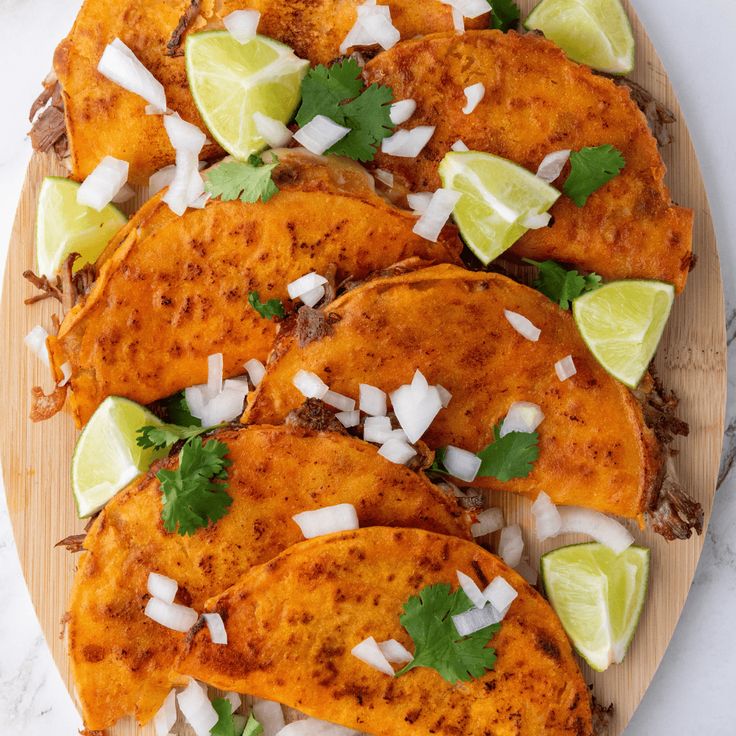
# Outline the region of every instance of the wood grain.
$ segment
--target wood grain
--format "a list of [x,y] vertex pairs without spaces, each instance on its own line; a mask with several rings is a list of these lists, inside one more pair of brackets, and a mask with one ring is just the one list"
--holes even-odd
[[[31,161],[21,196],[9,251],[0,318],[0,401],[6,408],[6,418],[0,425],[0,451],[9,506],[21,561],[36,610],[64,680],[70,683],[65,646],[59,636],[60,620],[66,606],[74,570],[74,556],[52,545],[67,535],[82,531],[83,523],[76,518],[69,485],[69,466],[76,434],[70,417],[64,413],[36,426],[28,420],[30,389],[34,384],[51,388],[44,366],[23,347],[23,337],[35,323],[51,328],[51,315],[59,306],[50,300],[27,308],[22,301],[33,292],[20,273],[33,265],[35,205],[40,182],[46,174],[64,174],[51,156],[35,155]],[[680,415],[690,423],[691,435],[678,443],[676,466],[683,483],[704,506],[707,522],[712,506],[723,433],[726,379],[723,295],[714,233],[699,168],[679,107],[664,70],[644,30],[627,3],[638,45],[637,71],[631,76],[675,112],[679,121],[671,128],[675,139],[663,152],[674,201],[696,210],[694,248],[698,261],[683,295],[677,300],[656,361],[665,384],[681,397]],[[599,702],[616,704],[612,734],[621,734],[651,681],[674,630],[690,586],[703,543],[703,537],[669,544],[647,531],[633,530],[638,542],[652,548],[652,574],[649,599],[632,647],[624,663],[601,674],[583,668]],[[521,523],[533,565],[541,553],[575,539],[558,538],[540,545],[532,538],[528,500],[497,493],[490,502],[503,507],[507,519]],[[128,719],[110,732],[116,736],[153,735],[152,727],[139,729]],[[534,3],[522,2],[525,11]]]

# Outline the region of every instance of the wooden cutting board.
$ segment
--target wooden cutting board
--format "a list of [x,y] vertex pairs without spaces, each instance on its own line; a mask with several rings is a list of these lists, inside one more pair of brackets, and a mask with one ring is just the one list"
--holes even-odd
[[[73,691],[59,620],[65,611],[75,566],[74,556],[53,545],[67,535],[82,531],[83,523],[76,518],[69,482],[69,466],[76,433],[71,418],[64,413],[36,426],[28,420],[30,389],[33,385],[51,386],[44,367],[23,345],[23,337],[36,323],[51,329],[51,315],[58,305],[49,300],[27,308],[22,302],[33,290],[20,274],[33,266],[35,209],[39,186],[44,175],[64,173],[50,156],[37,155],[31,160],[22,192],[9,250],[0,319],[0,405],[5,406],[5,419],[0,425],[0,450],[9,507],[22,566],[42,626],[62,676]],[[664,69],[632,7],[628,6],[637,42],[637,68],[633,78],[676,113],[678,120],[671,128],[675,140],[663,150],[673,200],[695,210],[694,250],[698,258],[684,294],[677,299],[656,360],[664,384],[677,392],[681,400],[680,415],[690,423],[690,436],[677,442],[676,468],[684,485],[703,505],[707,522],[711,513],[723,436],[726,387],[726,360],[723,294],[715,239],[700,171],[684,121]],[[650,532],[632,529],[638,542],[652,548],[652,570],[649,598],[636,636],[624,663],[601,674],[582,668],[600,703],[615,705],[612,735],[622,733],[653,677],[679,619],[701,552],[704,537],[669,544]],[[527,500],[497,493],[491,503],[502,506],[508,520],[522,524],[532,563],[536,566],[540,553],[577,539],[558,538],[539,545],[534,539]],[[153,735],[153,728],[138,729],[132,721],[125,721],[111,731],[118,736]],[[521,3],[525,11],[534,4],[531,0]]]

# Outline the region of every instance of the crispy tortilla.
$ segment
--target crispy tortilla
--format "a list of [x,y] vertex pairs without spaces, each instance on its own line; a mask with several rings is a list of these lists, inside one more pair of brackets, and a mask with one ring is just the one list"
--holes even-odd
[[[590,696],[559,621],[543,597],[499,559],[475,544],[423,531],[375,527],[320,538],[295,545],[270,562],[253,569],[228,591],[208,602],[207,609],[221,614],[228,634],[227,646],[212,645],[207,630],[195,631],[178,671],[218,687],[280,701],[318,718],[380,736],[416,736],[438,734],[517,736],[593,736]],[[399,621],[405,602],[426,586],[443,582],[457,588],[457,569],[469,575],[481,586],[501,574],[519,592],[491,645],[498,653],[495,669],[468,683],[450,684],[431,668],[416,668],[401,677],[391,678],[352,656],[351,649],[369,635],[380,641],[395,638],[412,651],[414,645]]]
[[[68,632],[73,675],[87,729],[109,728],[123,715],[134,712],[139,722],[146,723],[155,713],[171,687],[182,680],[169,671],[175,654],[185,636],[164,628],[142,615],[149,596],[145,584],[151,570],[174,578],[180,585],[176,601],[201,611],[207,599],[225,590],[253,566],[267,561],[303,537],[291,517],[298,512],[340,503],[353,503],[362,525],[412,526],[469,539],[469,516],[421,475],[382,459],[372,445],[336,433],[313,433],[285,427],[254,427],[220,432],[214,437],[230,446],[229,493],[234,500],[226,517],[190,537],[164,532],[161,520],[161,495],[158,481],[152,474],[132,484],[112,500],[95,521],[87,536],[71,596]],[[165,466],[175,466],[175,459],[167,459]]]
[[[472,150],[486,151],[508,158],[534,172],[547,153],[612,143],[622,151],[628,164],[621,174],[593,194],[582,209],[563,195],[550,211],[554,218],[552,226],[527,232],[512,248],[513,254],[540,260],[551,258],[602,274],[606,279],[649,278],[672,282],[679,292],[684,286],[692,259],[692,211],[673,205],[664,180],[665,168],[647,123],[627,89],[567,59],[556,45],[534,34],[501,33],[487,30],[455,35],[440,35],[402,43],[367,63],[364,72],[367,81],[390,85],[396,99],[414,98],[418,110],[402,127],[437,126],[433,137],[416,160],[379,154],[374,165],[394,173],[396,184],[414,191],[435,190],[440,184],[436,167],[454,142],[460,139]],[[480,82],[485,85],[485,97],[472,114],[463,115],[464,87]],[[570,166],[554,185],[561,188]]]
[[[646,425],[640,405],[629,390],[606,373],[585,346],[570,315],[537,291],[494,273],[471,272],[446,264],[402,276],[374,280],[343,295],[328,307],[334,317],[333,333],[300,348],[292,330],[280,334],[265,377],[251,398],[243,421],[257,423],[278,423],[303,400],[291,380],[299,368],[315,372],[335,391],[357,398],[360,383],[375,385],[389,392],[410,381],[418,368],[432,384],[441,384],[453,395],[448,407],[440,412],[422,439],[433,449],[451,444],[477,453],[493,440],[493,426],[503,419],[513,401],[538,403],[546,417],[539,427],[539,457],[530,476],[503,482],[487,477],[476,478],[474,485],[533,496],[544,489],[557,504],[579,505],[630,518],[641,518],[655,493],[663,457],[655,435]],[[505,309],[527,316],[542,332],[538,342],[529,341],[514,330],[504,316]],[[571,355],[578,373],[562,383],[555,373],[554,362]]]
[[276,331],[276,322],[261,317],[248,302],[249,291],[258,291],[261,299],[288,299],[286,284],[312,270],[325,275],[333,269],[338,282],[350,276],[360,277],[407,257],[439,261],[455,261],[462,246],[453,227],[448,227],[437,245],[412,233],[416,217],[387,203],[373,191],[372,179],[358,166],[337,157],[323,158],[285,152],[275,176],[281,191],[266,203],[210,201],[203,210],[190,210],[182,217],[175,216],[158,196],[144,206],[103,252],[98,278],[87,298],[66,315],[58,335],[49,339],[53,366],[60,378],[63,363],[71,363],[71,405],[77,424],[84,424],[99,404],[109,395],[121,395],[145,404],[167,396],[187,386],[206,381],[207,355],[223,352],[226,377],[243,373],[243,364],[251,358],[266,360]]

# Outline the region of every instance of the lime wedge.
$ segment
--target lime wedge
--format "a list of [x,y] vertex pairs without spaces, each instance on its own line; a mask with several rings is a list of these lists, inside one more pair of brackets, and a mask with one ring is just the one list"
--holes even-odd
[[136,444],[137,430],[145,425],[161,425],[161,421],[141,405],[124,398],[113,396],[104,400],[92,416],[79,437],[73,454],[71,471],[73,492],[80,518],[88,517],[104,506],[115,494],[147,469],[154,460],[167,454],[166,450],[143,449]]
[[612,375],[630,388],[636,388],[655,353],[674,300],[674,287],[670,284],[658,281],[636,280],[611,282],[576,299],[573,303],[573,314],[578,328],[585,342],[600,364]]
[[619,0],[542,0],[530,14],[523,25],[529,30],[538,30],[563,49],[569,58],[598,70],[614,74],[627,74],[633,70],[635,59],[635,44],[629,20]]
[[290,47],[263,36],[257,36],[241,45],[228,31],[207,31],[188,36],[185,47],[186,67],[190,88],[199,111],[211,134],[228,153],[242,160],[266,147],[266,142],[257,131],[252,114],[257,112],[286,124],[290,121],[301,98],[301,81],[309,67],[309,62],[298,58]]
[[528,218],[545,213],[561,194],[540,178],[512,162],[492,154],[469,151],[465,152],[448,152],[440,163],[439,172],[443,187],[462,193],[454,209],[453,215],[465,242],[482,263],[486,265],[507,249],[528,230],[523,224]]
[[541,558],[541,571],[546,594],[576,650],[594,670],[603,671],[611,664],[621,662],[635,633],[644,603],[648,586],[650,551],[645,547],[631,546],[618,556],[606,546],[598,543],[586,543],[563,547],[548,553]]
[[39,192],[36,229],[36,257],[38,274],[53,278],[70,253],[77,252],[82,256],[75,263],[75,271],[87,263],[94,263],[111,239],[127,221],[127,217],[111,203],[98,212],[91,208],[77,203],[76,197],[80,185],[72,180],[58,177],[45,177]]

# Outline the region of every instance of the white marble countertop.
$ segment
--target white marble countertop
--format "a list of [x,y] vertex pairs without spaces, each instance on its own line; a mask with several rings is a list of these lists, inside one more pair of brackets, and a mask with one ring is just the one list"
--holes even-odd
[[[724,446],[723,477],[705,547],[686,607],[663,663],[627,731],[627,736],[672,736],[701,733],[711,736],[733,736],[736,732],[736,568],[736,291],[736,150],[733,140],[736,120],[736,64],[732,35],[736,27],[736,1],[714,0],[696,5],[689,0],[633,0],[667,68],[685,114],[705,178],[719,243],[726,292],[730,367],[727,438]],[[76,734],[81,722],[46,647],[21,575],[3,492],[0,496],[0,728],[2,736],[39,736]],[[25,115],[50,65],[53,48],[72,23],[80,0],[0,0],[0,61],[3,89],[8,105],[0,123],[0,221],[0,270],[4,268],[6,250],[16,204],[30,152]]]

